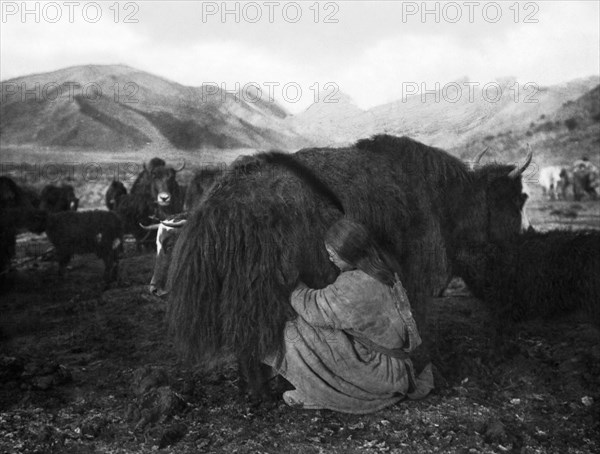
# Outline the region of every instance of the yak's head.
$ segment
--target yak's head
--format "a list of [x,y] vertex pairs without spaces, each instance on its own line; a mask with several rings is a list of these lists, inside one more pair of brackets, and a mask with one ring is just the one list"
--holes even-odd
[[150,187],[150,192],[153,200],[161,207],[171,207],[182,204],[182,198],[180,188],[176,180],[176,174],[185,167],[185,163],[177,169],[171,167],[161,166],[155,167],[150,173],[151,182]]
[[153,274],[149,288],[150,293],[159,296],[165,296],[168,292],[166,286],[169,267],[171,263],[172,252],[180,233],[181,229],[186,222],[187,213],[182,213],[173,217],[161,221],[157,224],[146,226],[140,224],[145,230],[157,230],[156,243],[156,259]]
[[528,230],[531,226],[525,210],[525,203],[528,197],[527,191],[522,176],[532,160],[532,154],[530,151],[525,162],[516,166],[512,165],[490,164],[479,167],[477,165],[482,154],[473,163],[471,176],[473,180],[469,196],[474,199],[474,203],[468,204],[465,222],[471,224],[475,223],[479,238],[462,238],[471,241],[475,242],[484,241],[504,241]]
[[127,194],[127,190],[122,182],[120,181],[113,180],[106,193],[106,205],[109,210],[115,210],[118,205],[119,199]]
[[41,201],[40,204],[40,208],[48,212],[71,211],[76,211],[78,208],[79,199],[75,195],[74,188],[70,185],[63,185],[58,187],[53,185],[48,185],[42,189],[40,197]]

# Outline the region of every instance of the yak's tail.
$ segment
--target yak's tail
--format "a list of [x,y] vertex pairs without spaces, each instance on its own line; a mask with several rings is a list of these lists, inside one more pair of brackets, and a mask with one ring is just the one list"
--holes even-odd
[[345,213],[344,206],[338,197],[328,185],[322,180],[310,169],[291,155],[282,152],[273,151],[262,153],[259,157],[266,162],[272,164],[280,166],[288,170],[305,182],[318,194],[325,198],[331,203],[343,214]]

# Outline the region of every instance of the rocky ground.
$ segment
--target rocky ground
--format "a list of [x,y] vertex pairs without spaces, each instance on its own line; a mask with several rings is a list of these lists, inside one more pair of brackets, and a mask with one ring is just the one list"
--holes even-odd
[[[132,244],[127,244],[118,284],[103,292],[101,279],[102,263],[93,256],[76,256],[64,281],[57,279],[55,263],[27,258],[42,253],[48,246],[41,237],[20,237],[14,288],[3,295],[0,304],[0,453],[219,453],[411,453],[428,452],[461,453],[510,452],[533,453],[600,453],[600,333],[579,315],[552,321],[540,321],[520,325],[504,355],[490,355],[490,319],[483,303],[475,299],[455,280],[444,297],[433,300],[431,321],[437,341],[440,369],[448,385],[421,401],[405,401],[375,414],[363,416],[345,415],[327,411],[305,411],[287,407],[280,399],[273,408],[251,406],[237,391],[238,374],[230,357],[209,369],[180,362],[170,342],[164,320],[165,302],[146,293],[153,263],[152,253],[137,254]],[[533,202],[529,215],[539,227],[600,227],[598,202]]]

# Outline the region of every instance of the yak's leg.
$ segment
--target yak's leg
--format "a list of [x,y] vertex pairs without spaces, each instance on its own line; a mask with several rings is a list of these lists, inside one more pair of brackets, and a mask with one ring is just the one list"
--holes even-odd
[[111,271],[111,281],[117,281],[118,279],[119,259],[118,255],[116,251],[112,251],[115,256],[113,261],[113,265]]
[[251,405],[259,405],[264,402],[272,401],[272,396],[270,392],[268,383],[271,370],[270,366],[260,363],[262,362],[243,359],[238,359],[239,377],[239,390],[241,395],[248,394]]
[[102,259],[104,263],[104,278],[105,286],[108,286],[113,279],[114,275],[115,262],[114,257],[114,253],[112,250],[103,255]]
[[67,253],[60,253],[58,256],[58,263],[59,267],[58,272],[59,277],[64,277],[66,268],[71,259],[71,255]]

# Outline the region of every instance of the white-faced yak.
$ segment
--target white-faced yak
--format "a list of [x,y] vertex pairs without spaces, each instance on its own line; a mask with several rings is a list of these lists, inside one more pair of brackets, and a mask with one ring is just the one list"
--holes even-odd
[[184,198],[184,194],[181,189],[176,180],[176,174],[185,168],[185,162],[177,170],[172,167],[166,166],[164,160],[157,158],[153,158],[149,163],[147,168],[144,164],[144,169],[138,176],[132,185],[130,193],[134,195],[142,195],[147,196],[150,201],[156,205],[157,216],[164,217],[164,215],[176,214],[182,211]]
[[165,161],[159,158],[153,158],[138,176],[131,187],[130,193],[121,196],[115,210],[121,219],[123,224],[125,233],[133,234],[136,240],[137,249],[141,251],[142,245],[155,244],[155,232],[147,232],[141,228],[140,224],[146,225],[152,222],[152,218],[163,219],[171,215],[181,212],[183,208],[184,193],[176,180],[176,174],[185,167],[185,162],[177,169],[165,166]]
[[425,297],[441,293],[450,278],[452,262],[464,244],[506,239],[522,230],[522,211],[526,198],[522,190],[521,174],[530,162],[531,156],[523,166],[491,164],[470,171],[465,163],[445,152],[407,138],[381,135],[358,141],[353,147],[337,149],[305,149],[288,156],[299,168],[290,173],[290,166],[275,162],[269,153],[240,159],[231,165],[190,216],[177,241],[169,274],[169,321],[177,343],[193,359],[207,358],[225,350],[235,353],[249,377],[251,390],[255,397],[265,395],[259,367],[262,358],[281,351],[284,324],[295,315],[289,302],[291,293],[300,279],[313,288],[322,288],[334,281],[339,272],[328,259],[323,240],[326,231],[343,214],[367,225],[379,242],[396,257],[402,268],[402,281],[406,288],[425,344],[427,340]]
[[556,230],[543,233],[530,231],[507,241],[475,245],[469,250],[463,249],[456,260],[456,270],[476,296],[486,302],[497,328],[497,334],[501,334],[516,323],[537,318],[549,318],[580,310],[584,311],[588,321],[600,328],[600,231],[576,231]]

